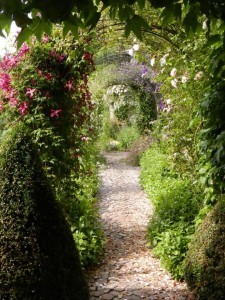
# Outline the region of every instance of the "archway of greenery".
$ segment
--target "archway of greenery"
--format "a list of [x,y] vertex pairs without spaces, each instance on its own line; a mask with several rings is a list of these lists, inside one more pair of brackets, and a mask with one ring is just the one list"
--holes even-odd
[[[70,30],[78,40],[83,29],[88,28],[93,31],[82,35],[86,43],[85,48],[99,53],[96,61],[102,62],[106,58],[111,62],[117,58],[123,59],[129,57],[124,53],[128,44],[134,51],[137,44],[141,47],[135,53],[135,58],[145,71],[141,79],[159,84],[159,92],[164,98],[158,101],[158,120],[150,120],[152,128],[151,138],[155,141],[154,146],[141,158],[142,172],[142,184],[153,199],[156,209],[149,227],[149,239],[166,268],[177,278],[183,278],[185,259],[190,239],[198,224],[202,222],[207,212],[214,209],[214,204],[220,201],[224,193],[224,163],[225,159],[224,140],[224,67],[225,63],[224,48],[224,1],[141,1],[96,1],[86,0],[81,3],[70,0],[66,3],[56,2],[52,10],[52,1],[21,1],[13,0],[3,2],[0,13],[1,29],[8,30],[13,18],[23,28],[18,39],[19,46],[34,34],[41,41],[42,33],[51,34],[52,23],[63,22],[63,33],[65,38]],[[221,248],[218,239],[214,245],[210,240],[203,251],[206,256],[199,265],[195,262],[191,262],[187,271],[186,278],[204,299],[208,289],[216,283],[216,276],[223,276],[216,273],[215,269],[211,269],[215,282],[209,281],[209,286],[205,285],[206,279],[202,275],[209,259],[213,260],[213,265],[223,269],[224,259],[215,260],[214,252]],[[106,48],[112,50],[110,55],[105,56],[103,44],[110,37],[110,44]],[[131,62],[122,64],[123,73],[122,78],[126,78]],[[120,37],[121,27],[125,29],[125,34],[128,39],[125,45]],[[115,41],[119,40],[118,45],[119,54],[114,52],[112,45]],[[132,31],[141,42],[133,42]],[[155,73],[153,82],[146,70]],[[111,85],[118,87],[118,81],[112,80]],[[220,280],[219,291],[223,290],[223,280]],[[99,89],[96,98],[103,97]],[[121,65],[116,67],[116,73],[121,69]],[[116,22],[108,21],[107,15]],[[220,293],[215,298],[223,299]],[[129,86],[135,89],[135,85],[129,83]],[[197,281],[192,284],[193,276]],[[98,77],[104,74],[96,73]],[[143,81],[141,86],[146,87]]]

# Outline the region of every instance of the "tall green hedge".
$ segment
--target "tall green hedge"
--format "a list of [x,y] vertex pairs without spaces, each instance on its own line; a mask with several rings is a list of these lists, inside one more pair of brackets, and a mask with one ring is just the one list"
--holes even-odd
[[42,300],[85,300],[89,299],[89,295],[80,264],[78,253],[68,226],[62,214],[42,168],[38,153],[33,144],[29,132],[22,126],[15,128],[7,139],[3,144],[1,151],[0,168],[0,299],[5,300]]
[[185,279],[191,289],[195,290],[197,295],[197,299],[206,300],[221,300],[225,299],[225,199],[219,201],[203,221],[195,233],[190,245],[188,253],[187,252],[185,271]]

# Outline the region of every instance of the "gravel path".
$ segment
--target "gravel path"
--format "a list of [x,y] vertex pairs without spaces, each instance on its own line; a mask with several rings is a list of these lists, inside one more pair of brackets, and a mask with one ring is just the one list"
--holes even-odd
[[126,153],[116,152],[106,154],[107,166],[103,168],[100,175],[101,179],[100,198],[99,204],[100,210],[100,215],[107,240],[105,254],[103,258],[95,269],[88,271],[87,276],[91,293],[91,300],[98,299],[113,300],[120,299],[128,299],[132,300],[147,299],[153,300],[160,299],[174,299],[178,300],[187,299],[193,299],[191,294],[187,289],[185,284],[172,280],[169,274],[160,267],[159,260],[154,257],[146,245],[146,227],[152,212],[152,207],[139,184],[139,168],[126,165],[123,161]]

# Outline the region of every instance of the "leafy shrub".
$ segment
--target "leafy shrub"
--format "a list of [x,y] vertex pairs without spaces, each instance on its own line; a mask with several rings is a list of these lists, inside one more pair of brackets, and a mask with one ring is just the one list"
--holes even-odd
[[201,198],[197,186],[194,186],[191,180],[182,178],[173,170],[167,155],[159,148],[153,145],[143,156],[141,160],[141,181],[143,185],[154,205],[154,212],[149,223],[148,230],[148,236],[149,244],[154,248],[154,252],[161,260],[164,267],[172,273],[173,277],[179,279],[183,279],[183,263],[190,239],[194,231],[194,220],[200,209]]
[[146,136],[142,136],[136,140],[131,144],[129,151],[126,157],[126,162],[131,165],[135,166],[139,166],[140,162],[140,160],[145,151],[149,148],[152,142],[151,138],[149,136],[145,135]]
[[[156,256],[160,258],[163,267],[169,271],[173,276],[174,278],[179,279],[183,279],[184,273],[184,260],[186,253],[188,249],[188,245],[194,232],[194,225],[190,225],[189,223],[180,222],[174,223],[169,226],[168,224],[168,229],[164,231],[157,233],[155,247],[153,250],[153,252]],[[152,228],[150,224],[149,228],[149,232],[151,232]]]
[[225,244],[225,199],[219,201],[199,226],[191,242],[185,262],[185,279],[191,289],[195,290],[198,297],[198,299],[220,300],[224,299],[225,281],[225,258],[224,254]]
[[1,184],[0,191],[0,263],[1,267],[0,274],[0,298],[3,299],[71,299],[84,300],[89,299],[89,294],[83,276],[78,253],[68,226],[57,203],[47,178],[42,168],[38,153],[32,142],[31,133],[25,130],[23,126],[15,129],[4,143],[1,154],[0,171],[0,180]]
[[[96,114],[89,90],[88,81],[88,76],[94,69],[92,55],[84,50],[85,46],[82,41],[76,41],[68,34],[62,44],[62,36],[59,28],[55,28],[52,38],[45,36],[41,42],[35,41],[30,47],[25,43],[18,52],[11,56],[6,56],[0,65],[0,87],[2,91],[0,98],[1,111],[0,122],[0,127],[4,129],[4,133],[11,124],[20,120],[31,128],[32,139],[37,146],[41,157],[42,165],[51,181],[51,185],[56,192],[56,198],[63,208],[67,220],[72,228],[80,217],[88,222],[87,228],[91,226],[88,220],[91,213],[79,208],[85,206],[76,198],[79,193],[87,193],[84,201],[92,203],[93,196],[98,186],[98,182],[92,180],[88,174],[96,173],[95,161],[96,149],[95,142],[97,135],[97,121],[95,121]],[[75,181],[85,177],[86,184],[89,179],[90,191],[80,183],[78,189]],[[99,232],[95,229],[94,218],[96,211],[92,208],[92,223],[94,233],[101,239]],[[92,237],[86,234],[87,245],[92,244]]]
[[131,145],[133,141],[138,139],[140,135],[138,130],[137,128],[133,126],[129,126],[125,125],[124,128],[123,126],[117,136],[117,140],[119,143],[119,149],[122,150],[127,150]]

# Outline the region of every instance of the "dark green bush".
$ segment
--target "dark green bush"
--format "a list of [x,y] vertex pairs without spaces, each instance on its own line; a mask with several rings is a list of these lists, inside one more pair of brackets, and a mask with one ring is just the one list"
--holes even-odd
[[196,292],[198,299],[205,300],[221,300],[225,299],[225,200],[223,200],[218,202],[215,206],[202,222],[195,233],[190,245],[185,262],[185,278],[190,288]]
[[78,253],[68,226],[60,210],[41,165],[38,154],[31,140],[30,133],[22,127],[15,129],[3,144],[0,165],[0,267],[0,299],[7,300],[58,300],[84,300],[89,299],[89,293],[83,276]]

